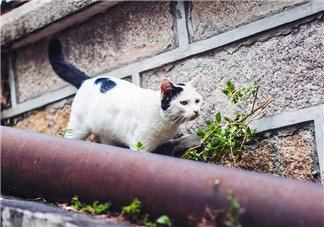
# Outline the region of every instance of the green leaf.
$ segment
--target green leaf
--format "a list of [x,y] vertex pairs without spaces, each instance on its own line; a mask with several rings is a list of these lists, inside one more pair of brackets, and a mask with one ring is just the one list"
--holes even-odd
[[82,208],[83,206],[83,204],[79,201],[78,196],[75,196],[72,198],[71,205],[73,208],[78,210]]
[[205,154],[204,153],[202,157],[205,162],[207,161],[208,156]]
[[235,116],[234,121],[238,121],[240,119],[241,115],[238,111],[236,111],[236,115]]
[[227,117],[224,117],[225,121],[229,123],[231,122],[231,119]]
[[143,143],[139,141],[136,145],[139,149],[140,148],[143,146]]
[[123,207],[122,212],[121,214],[134,221],[136,221],[140,219],[141,211],[141,202],[136,198],[135,198],[132,203],[128,206]]
[[221,114],[219,111],[216,115],[216,121],[219,125],[221,122]]
[[172,223],[169,217],[165,215],[164,215],[160,217],[156,220],[157,225],[158,224],[160,224],[164,225],[169,226],[171,227],[172,225]]
[[230,93],[227,88],[223,88],[225,89],[222,89],[222,93],[224,93],[227,97]]
[[200,130],[196,130],[196,134],[201,138],[204,138],[206,133],[204,132],[206,131]]
[[235,88],[232,82],[231,81],[230,79],[227,83],[227,87],[230,92],[230,93],[234,93],[235,89]]
[[93,206],[89,205],[83,204],[79,201],[78,196],[74,196],[72,199],[71,203],[71,207],[78,210],[82,212],[92,213],[93,214],[97,214],[106,213],[111,206],[112,205],[111,202],[110,202],[103,204],[99,204],[99,202],[98,201],[94,201],[92,205]]
[[225,219],[224,223],[226,226],[231,227],[237,227],[235,224],[230,221],[226,220]]

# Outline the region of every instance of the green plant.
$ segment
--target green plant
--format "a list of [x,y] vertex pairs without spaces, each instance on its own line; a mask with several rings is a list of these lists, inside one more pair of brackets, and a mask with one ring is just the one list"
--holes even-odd
[[224,222],[225,225],[229,227],[242,227],[242,226],[239,221],[239,216],[245,212],[245,209],[240,207],[240,205],[237,197],[234,197],[234,195],[232,191],[228,191],[227,196],[227,197],[230,202],[230,206],[228,209],[224,209],[224,211],[226,218]]
[[61,132],[59,132],[59,135],[63,137],[66,137],[64,136],[68,133],[74,133],[74,130],[72,129],[67,129]]
[[72,199],[71,203],[71,207],[72,207],[77,210],[79,210],[82,212],[96,214],[102,214],[107,213],[107,212],[112,205],[112,203],[110,202],[102,204],[98,204],[100,203],[98,201],[94,201],[92,205],[88,205],[84,204],[79,201],[78,196],[74,196]]
[[[199,130],[196,130],[197,135],[202,139],[200,145],[192,148],[189,148],[182,157],[186,159],[197,160],[214,163],[218,162],[225,156],[231,155],[234,164],[236,165],[236,157],[241,158],[242,153],[245,151],[244,143],[253,140],[255,135],[256,129],[250,129],[249,124],[272,100],[271,98],[256,108],[254,108],[257,97],[258,88],[252,87],[243,87],[236,91],[234,84],[229,80],[226,88],[222,89],[222,93],[228,97],[230,101],[230,113],[229,117],[223,117],[223,122],[220,111],[216,114],[214,122],[206,121],[207,128]],[[252,107],[249,113],[243,114],[237,111],[233,117],[232,105],[245,100],[246,106],[251,98],[253,99],[252,103]]]
[[4,125],[8,127],[12,127],[16,126],[17,122],[17,120],[8,119],[8,120],[4,122]]
[[142,218],[141,209],[141,203],[136,197],[131,204],[127,206],[123,207],[122,212],[121,214],[130,220],[135,222],[140,220]]
[[65,130],[64,130],[57,135],[59,135],[63,137],[65,137],[65,136],[67,133],[71,135],[78,135],[82,134],[86,134],[90,133],[88,132],[75,133],[75,130],[73,129],[67,129]]
[[168,216],[164,215],[163,215],[157,219],[155,223],[157,227],[158,226],[162,226],[175,227],[175,226],[172,221]]
[[146,152],[148,148],[143,149],[143,143],[139,141],[137,144],[132,144],[130,145],[133,149],[138,151],[142,151]]
[[121,214],[131,221],[138,224],[143,224],[146,226],[152,227],[165,226],[171,227],[174,226],[172,222],[168,216],[164,215],[160,217],[154,222],[149,221],[149,214],[142,214],[141,210],[142,206],[141,202],[136,198],[135,198],[131,204],[127,206],[123,207],[122,212]]

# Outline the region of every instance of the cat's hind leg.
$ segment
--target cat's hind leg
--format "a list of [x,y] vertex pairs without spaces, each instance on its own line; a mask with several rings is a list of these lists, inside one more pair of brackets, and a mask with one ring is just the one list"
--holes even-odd
[[65,132],[65,133],[64,137],[67,138],[73,139],[84,140],[88,138],[91,133],[91,130],[90,130],[79,122],[72,119],[70,119],[70,121],[68,125],[68,129]]
[[84,140],[88,138],[91,133],[83,130],[77,130],[70,128],[68,128],[65,132],[65,133],[64,137],[67,138],[73,139]]

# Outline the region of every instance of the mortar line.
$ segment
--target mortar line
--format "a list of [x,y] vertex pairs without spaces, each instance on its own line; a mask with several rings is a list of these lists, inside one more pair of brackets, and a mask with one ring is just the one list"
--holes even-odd
[[189,39],[188,35],[186,18],[184,2],[182,1],[177,1],[176,8],[176,15],[177,27],[177,31],[179,42],[179,48],[183,50],[189,49]]
[[285,113],[265,118],[253,121],[250,125],[251,128],[256,128],[258,133],[281,128],[310,121],[314,121],[316,151],[319,162],[320,173],[321,183],[324,184],[324,140],[323,142],[324,134],[324,104],[319,105],[292,112]]
[[15,78],[15,74],[13,66],[13,54],[10,54],[8,60],[9,78],[10,90],[11,108],[16,108],[18,104],[17,101],[17,94]]
[[315,136],[316,142],[317,152],[319,163],[321,178],[321,183],[324,184],[324,140],[323,142],[324,134],[324,106],[323,104],[319,110],[318,114],[314,120],[315,132]]
[[14,108],[6,109],[1,112],[1,119],[5,119],[20,114],[36,109],[49,104],[66,98],[75,94],[76,92],[76,88],[71,86],[68,86],[63,88],[41,96],[32,99],[19,104]]
[[304,122],[313,121],[318,118],[319,113],[321,108],[324,108],[324,103],[319,105],[302,109],[292,112],[288,112],[256,120],[255,120],[250,124],[252,128],[257,128],[257,133],[262,132],[274,129],[276,129],[296,124],[299,124]]
[[133,83],[139,87],[141,87],[140,80],[140,74],[141,73],[137,72],[135,73],[134,73],[131,75],[132,79],[132,83]]

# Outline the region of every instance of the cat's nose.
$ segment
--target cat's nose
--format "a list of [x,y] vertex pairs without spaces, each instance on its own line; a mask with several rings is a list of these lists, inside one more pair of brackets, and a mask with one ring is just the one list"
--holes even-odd
[[198,115],[199,114],[199,110],[194,110],[193,113],[194,111],[195,115]]

